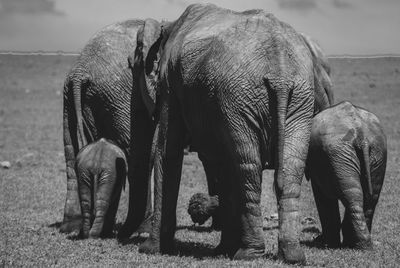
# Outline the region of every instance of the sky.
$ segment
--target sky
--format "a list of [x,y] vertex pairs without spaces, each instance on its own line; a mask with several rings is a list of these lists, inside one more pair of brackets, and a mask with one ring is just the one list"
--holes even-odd
[[148,18],[174,20],[181,14],[188,5],[197,2],[211,2],[219,6],[238,11],[249,9],[263,9],[274,14],[278,18],[292,25],[295,29],[308,35],[317,40],[328,55],[363,55],[400,54],[400,0],[204,0],[53,0],[0,0],[0,51],[56,51],[79,52],[94,33],[105,26],[118,21],[133,18]]

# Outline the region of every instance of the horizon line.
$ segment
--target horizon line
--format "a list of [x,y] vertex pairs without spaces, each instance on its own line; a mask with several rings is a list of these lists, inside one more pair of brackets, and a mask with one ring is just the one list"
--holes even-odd
[[[79,56],[81,52],[65,51],[40,51],[42,50],[34,51],[14,51],[0,50],[0,55],[41,55],[45,56],[49,55],[72,56]],[[383,53],[381,54],[331,54],[326,56],[329,58],[377,58],[396,57],[400,57],[400,54],[392,53]]]

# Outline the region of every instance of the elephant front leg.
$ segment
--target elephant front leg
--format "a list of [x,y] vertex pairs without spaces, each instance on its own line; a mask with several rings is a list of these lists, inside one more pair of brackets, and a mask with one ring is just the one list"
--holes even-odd
[[151,173],[153,157],[152,152],[152,143],[155,129],[154,124],[150,119],[144,110],[132,110],[131,127],[131,142],[130,146],[131,156],[128,163],[129,199],[129,205],[127,217],[123,225],[118,233],[118,240],[129,238],[132,233],[136,231],[147,231],[149,228],[152,213],[151,194]]
[[319,188],[319,187],[316,183],[312,182],[312,188],[320,220],[322,228],[322,235],[323,241],[327,246],[332,248],[336,248],[340,246],[340,228],[341,226],[339,210],[338,201],[337,199],[330,199],[324,196],[323,192]]
[[174,238],[176,227],[176,209],[182,168],[185,131],[184,123],[175,99],[172,104],[168,105],[164,102],[161,108],[160,124],[155,151],[154,172],[154,208],[152,229],[149,238],[139,247],[139,251],[152,254],[157,253],[171,253],[174,249]]

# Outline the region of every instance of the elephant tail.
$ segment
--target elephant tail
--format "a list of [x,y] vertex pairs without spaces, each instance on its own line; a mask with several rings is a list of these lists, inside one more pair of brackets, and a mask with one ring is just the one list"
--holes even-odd
[[72,87],[74,102],[75,111],[76,113],[77,133],[78,148],[80,149],[84,147],[84,146],[88,144],[88,142],[85,135],[85,129],[91,141],[94,141],[91,133],[89,129],[83,116],[82,107],[82,88],[88,86],[89,80],[90,79],[86,76],[82,79],[78,79],[72,80]]
[[284,155],[285,133],[286,124],[287,110],[290,88],[279,90],[275,90],[276,87],[270,84],[272,81],[265,77],[264,82],[268,90],[272,95],[270,99],[272,100],[271,104],[274,106],[272,110],[276,111],[275,118],[276,118],[277,132],[276,140],[277,144],[277,150],[275,150],[273,159],[275,159],[273,165],[275,169],[274,182],[274,193],[279,195],[281,194],[278,189],[282,189],[282,179],[284,171],[283,169]]
[[362,154],[364,166],[365,171],[364,172],[366,181],[367,179],[368,192],[370,195],[371,197],[373,193],[372,188],[372,182],[370,172],[370,162],[369,149],[370,149],[368,141],[367,142],[366,140],[362,142]]

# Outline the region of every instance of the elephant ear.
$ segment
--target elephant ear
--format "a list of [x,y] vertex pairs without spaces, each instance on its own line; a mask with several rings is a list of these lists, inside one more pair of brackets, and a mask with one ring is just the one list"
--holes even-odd
[[327,59],[323,51],[316,41],[304,34],[301,35],[311,54],[314,67],[314,74],[315,84],[317,88],[315,93],[317,94],[316,99],[321,101],[317,102],[317,107],[319,103],[321,107],[316,108],[320,111],[327,107],[333,105],[334,99],[332,87],[332,83],[330,77],[331,69]]
[[139,76],[139,85],[143,101],[150,115],[153,116],[155,109],[156,103],[158,72],[158,64],[160,56],[159,49],[161,41],[161,24],[155,20],[151,19],[146,19],[143,28],[137,32],[137,49],[135,55],[135,60],[134,64],[139,67],[140,73],[145,74]]

